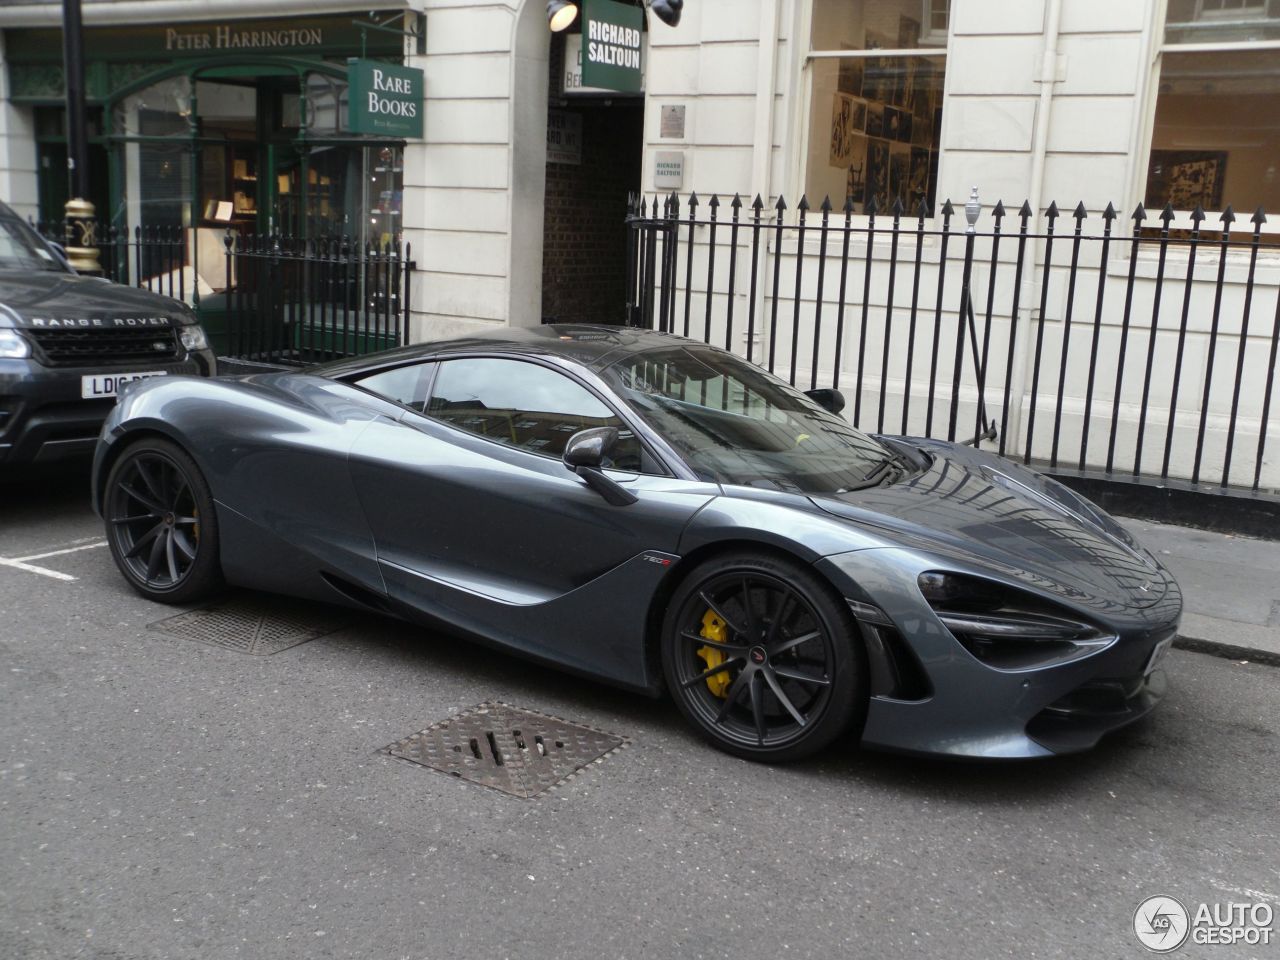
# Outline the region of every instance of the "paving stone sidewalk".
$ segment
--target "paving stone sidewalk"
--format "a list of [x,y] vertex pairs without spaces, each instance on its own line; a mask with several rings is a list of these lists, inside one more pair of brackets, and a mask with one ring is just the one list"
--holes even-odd
[[1261,540],[1139,520],[1123,519],[1125,526],[1166,565],[1180,583],[1184,594],[1185,609],[1178,646],[1280,665],[1280,541]]

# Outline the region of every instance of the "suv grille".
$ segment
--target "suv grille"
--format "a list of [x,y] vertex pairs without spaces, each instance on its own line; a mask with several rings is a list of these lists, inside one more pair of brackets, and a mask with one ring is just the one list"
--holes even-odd
[[78,366],[108,363],[126,363],[168,361],[179,357],[180,348],[176,330],[172,327],[154,328],[29,329],[25,331],[35,341],[45,363],[52,366]]

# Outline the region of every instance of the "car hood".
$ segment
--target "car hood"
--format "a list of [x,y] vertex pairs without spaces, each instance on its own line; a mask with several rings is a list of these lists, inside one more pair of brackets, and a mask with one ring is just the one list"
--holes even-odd
[[933,461],[921,473],[888,486],[810,498],[824,512],[889,532],[904,545],[978,563],[1068,599],[1093,605],[1145,608],[1160,602],[1168,588],[1168,578],[1156,560],[1108,515],[1067,488],[993,454],[953,444],[916,440],[906,442],[929,453]]
[[166,326],[190,321],[189,308],[175,300],[143,289],[59,271],[5,271],[0,271],[0,325],[30,328],[59,328],[133,326]]

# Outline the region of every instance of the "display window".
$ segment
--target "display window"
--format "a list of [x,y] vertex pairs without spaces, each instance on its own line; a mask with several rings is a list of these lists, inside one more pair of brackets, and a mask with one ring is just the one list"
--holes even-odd
[[804,190],[814,207],[828,196],[837,211],[850,202],[854,213],[867,213],[873,200],[876,211],[885,215],[899,199],[907,215],[914,215],[923,204],[931,212],[936,199],[949,11],[949,0],[813,0],[809,60],[809,111],[804,162]]
[[1267,0],[1169,0],[1159,64],[1156,102],[1144,196],[1145,205],[1153,214],[1168,204],[1183,214],[1198,207],[1215,215],[1231,204],[1238,219],[1245,223],[1258,207],[1271,211],[1280,209],[1280,73],[1280,2]]

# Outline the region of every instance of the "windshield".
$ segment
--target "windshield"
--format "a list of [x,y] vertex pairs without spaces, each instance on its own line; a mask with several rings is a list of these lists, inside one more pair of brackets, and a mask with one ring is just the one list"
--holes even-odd
[[631,356],[608,367],[602,375],[704,480],[811,494],[841,493],[891,481],[895,453],[816,404],[808,397],[747,361],[712,349],[681,347]]
[[9,270],[50,270],[61,271],[65,269],[55,256],[32,230],[18,220],[8,217],[0,217],[0,269]]

